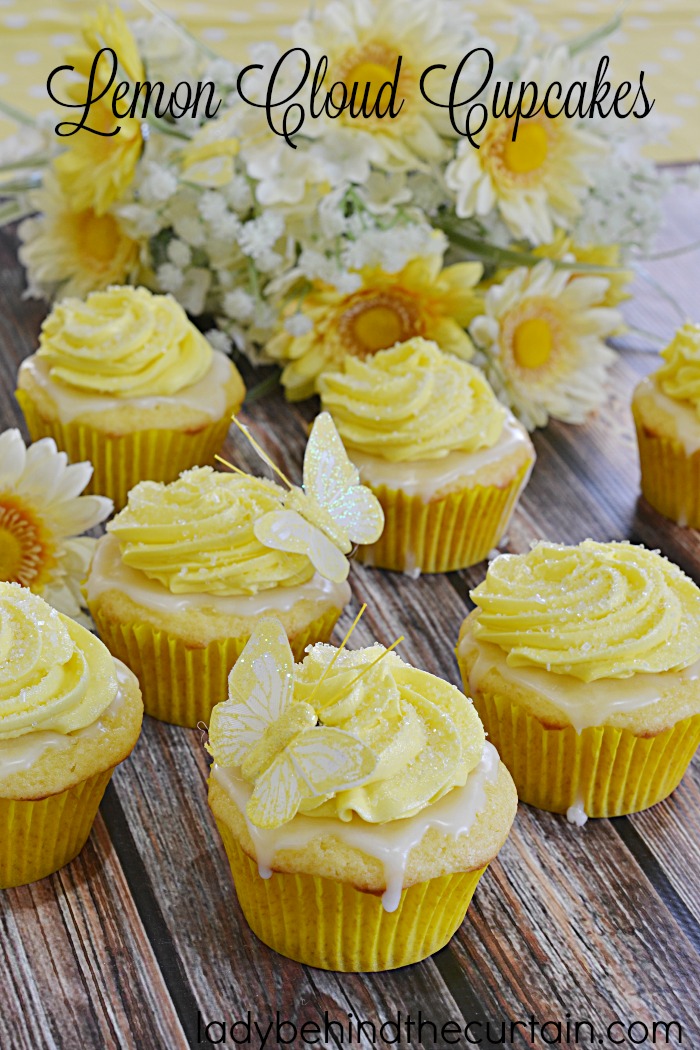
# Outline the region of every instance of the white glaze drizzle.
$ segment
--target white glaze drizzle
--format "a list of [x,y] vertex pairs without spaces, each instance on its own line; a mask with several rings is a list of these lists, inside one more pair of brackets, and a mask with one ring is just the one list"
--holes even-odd
[[635,400],[647,397],[663,412],[672,419],[674,427],[676,439],[683,445],[686,455],[690,456],[700,449],[700,417],[691,403],[678,400],[668,397],[657,385],[652,375],[642,380],[636,389],[634,396]]
[[579,734],[587,727],[603,725],[612,714],[633,711],[655,703],[679,680],[689,681],[700,679],[700,660],[678,672],[638,673],[625,678],[603,678],[586,683],[570,675],[557,673],[534,667],[510,667],[506,661],[507,654],[498,646],[466,636],[459,645],[459,654],[463,659],[470,650],[477,653],[469,675],[469,691],[472,696],[480,691],[480,683],[493,668],[508,682],[542,695],[558,708]]
[[157,580],[150,579],[146,574],[125,564],[122,560],[120,547],[116,537],[107,534],[99,540],[96,546],[87,583],[87,598],[89,603],[96,601],[100,595],[109,590],[120,590],[138,604],[159,612],[177,613],[195,609],[208,608],[224,614],[245,617],[258,615],[265,612],[288,612],[298,601],[330,602],[342,609],[350,601],[351,591],[348,582],[333,583],[317,573],[306,583],[290,587],[276,587],[264,590],[255,595],[226,596],[201,593],[173,593]]
[[567,809],[566,816],[568,822],[579,827],[583,827],[588,820],[588,816],[585,811],[583,801],[579,799],[571,806]]
[[[531,447],[530,440],[524,427],[509,413],[506,417],[501,433],[493,446],[470,453],[455,451],[440,459],[422,460],[410,462],[395,462],[350,449],[348,454],[359,470],[361,479],[364,483],[374,487],[385,485],[402,491],[411,496],[419,496],[427,502],[439,491],[475,474],[483,467],[499,462],[520,448]],[[529,477],[529,470],[523,486]],[[534,454],[530,470],[534,463]]]
[[[171,395],[156,395],[148,397],[120,398],[108,395],[83,391],[55,381],[51,378],[47,363],[35,354],[23,361],[19,374],[28,373],[51,399],[55,405],[61,423],[65,424],[87,414],[122,409],[126,406],[146,412],[161,405],[178,406],[200,411],[213,420],[221,418],[227,410],[226,386],[231,374],[231,362],[222,352],[213,350],[211,367],[200,380]],[[171,427],[173,422],[160,423],[157,415],[147,420],[148,428]]]
[[112,720],[124,703],[124,692],[122,687],[128,679],[133,677],[132,673],[125,665],[115,658],[115,667],[118,684],[118,689],[111,703],[94,723],[68,734],[46,730],[42,730],[6,740],[0,740],[0,779],[19,772],[23,772],[32,767],[44,754],[47,750],[64,750],[70,747],[76,739],[84,740],[98,738],[108,732],[107,719]]
[[456,838],[468,834],[486,802],[486,785],[494,783],[498,775],[499,756],[492,744],[485,742],[480,762],[469,775],[464,786],[454,788],[436,802],[413,816],[375,826],[356,817],[347,823],[336,819],[298,815],[285,825],[272,830],[261,829],[250,823],[245,814],[245,806],[252,792],[252,786],[237,776],[235,770],[213,764],[212,777],[228,794],[245,817],[248,830],[255,848],[259,873],[262,878],[270,878],[275,855],[280,851],[302,849],[317,837],[333,837],[345,844],[379,860],[383,864],[386,886],[381,902],[386,912],[393,912],[398,908],[406,869],[410,853],[422,840],[428,829],[435,828],[448,837]]

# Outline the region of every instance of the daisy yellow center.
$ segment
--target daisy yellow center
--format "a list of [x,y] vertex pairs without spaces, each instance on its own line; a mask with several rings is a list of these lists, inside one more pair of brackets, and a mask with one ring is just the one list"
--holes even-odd
[[110,260],[120,236],[116,222],[111,215],[98,216],[89,208],[80,216],[79,227],[79,238],[82,249],[87,257],[102,265]]
[[396,291],[373,295],[368,298],[362,298],[350,305],[344,312],[340,322],[340,332],[343,343],[348,351],[356,356],[365,357],[387,348],[421,333],[420,321],[413,303],[408,295],[401,295]]
[[534,369],[542,367],[550,358],[553,347],[553,337],[551,328],[547,320],[539,317],[533,317],[522,321],[515,330],[513,336],[513,352],[516,362],[520,367]]
[[503,153],[503,162],[510,171],[516,174],[527,174],[542,167],[548,157],[548,141],[546,132],[540,124],[532,122],[524,122],[519,125],[516,140],[508,139],[504,146]]
[[[367,101],[365,108],[369,113],[373,108],[382,85],[394,81],[399,53],[394,47],[379,41],[373,41],[346,54],[336,66],[336,78],[344,83],[349,93],[353,90],[353,85],[357,84],[356,95],[356,106],[361,105],[366,91]],[[398,96],[403,99],[413,93],[414,81],[403,55],[400,74]],[[389,99],[387,90],[382,97],[381,113],[385,111]]]
[[34,520],[29,511],[18,503],[5,497],[0,497],[0,581],[18,583],[29,588],[37,583],[47,562],[47,551],[42,539],[42,531],[38,522]]

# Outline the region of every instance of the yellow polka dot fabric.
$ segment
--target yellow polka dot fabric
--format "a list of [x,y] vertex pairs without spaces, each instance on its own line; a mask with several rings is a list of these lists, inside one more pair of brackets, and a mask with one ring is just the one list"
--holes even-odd
[[[636,83],[641,68],[651,95],[657,99],[654,115],[663,118],[664,139],[650,147],[650,154],[660,161],[700,160],[700,68],[697,57],[700,52],[700,0],[628,0],[622,28],[598,47],[611,57],[610,75],[614,82],[629,79]],[[0,0],[0,99],[33,114],[52,108],[46,90],[46,75],[63,60],[64,49],[74,41],[82,18],[94,5],[83,0],[58,0],[49,6],[45,0]],[[307,0],[168,0],[160,6],[220,54],[233,59],[244,59],[249,44],[262,40],[286,40],[289,24],[308,9]],[[620,6],[608,0],[487,0],[463,0],[474,13],[477,27],[499,43],[510,42],[515,11],[526,12],[536,17],[544,30],[568,38],[589,32],[609,19]],[[119,4],[130,18],[148,17],[148,12],[135,0],[124,0]],[[0,118],[0,140],[17,130],[10,121]]]

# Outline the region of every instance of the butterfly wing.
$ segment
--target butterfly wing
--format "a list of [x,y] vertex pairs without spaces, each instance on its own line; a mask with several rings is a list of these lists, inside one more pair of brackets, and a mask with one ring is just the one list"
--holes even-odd
[[301,784],[288,750],[277,756],[268,768],[258,778],[246,807],[246,812],[249,819],[257,827],[270,829],[280,826],[293,818],[296,814],[303,797]]
[[378,500],[368,488],[360,483],[358,470],[349,458],[330,414],[324,411],[315,419],[309,438],[304,456],[303,479],[304,491],[321,505],[354,543],[370,543],[378,540],[384,525],[384,515]]
[[373,751],[359,739],[350,733],[330,727],[323,726],[304,730],[287,749],[299,777],[308,788],[312,797],[341,791],[357,786],[368,778],[375,769],[377,760]]
[[270,511],[255,522],[254,529],[256,538],[264,545],[273,549],[307,555],[318,572],[327,579],[339,583],[347,578],[349,570],[347,558],[325,534],[295,511],[291,510]]
[[259,741],[267,727],[278,719],[287,707],[291,699],[294,679],[294,662],[286,632],[280,621],[273,617],[266,617],[259,621],[229,675],[229,700],[214,707],[209,728],[210,749],[221,765],[240,765],[251,749]]

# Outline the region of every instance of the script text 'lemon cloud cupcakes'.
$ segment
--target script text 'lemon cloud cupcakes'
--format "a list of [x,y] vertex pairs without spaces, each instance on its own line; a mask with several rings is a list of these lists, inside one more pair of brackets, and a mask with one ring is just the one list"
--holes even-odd
[[541,542],[525,555],[502,555],[490,564],[486,578],[471,594],[477,607],[463,622],[457,652],[461,673],[490,738],[513,776],[521,800],[584,823],[587,816],[616,816],[645,809],[668,796],[678,785],[700,741],[700,590],[680,569],[656,553],[625,542],[599,543],[588,540],[574,547]]
[[519,495],[526,484],[536,456],[526,431],[498,401],[480,370],[440,350],[436,344],[417,337],[362,361],[348,356],[341,371],[325,373],[319,380],[322,405],[331,413],[350,456],[360,470],[361,478],[379,498],[387,521],[380,541],[359,553],[360,560],[379,567],[404,571],[439,572],[463,568],[481,561],[503,537]]
[[189,320],[181,306],[170,296],[152,294],[144,288],[114,287],[90,294],[84,302],[71,298],[57,304],[42,326],[39,351],[24,361],[19,371],[17,396],[33,440],[49,435],[71,460],[89,459],[94,468],[90,491],[110,496],[118,507],[124,506],[129,489],[142,479],[170,481],[188,467],[209,463],[224,441],[232,413],[240,407],[246,391],[237,369],[225,355],[215,350]]
[[28,883],[54,872],[74,858],[82,848],[90,832],[102,795],[115,767],[132,751],[139,734],[143,710],[138,683],[131,672],[113,659],[103,644],[83,627],[49,607],[43,599],[17,584],[0,583],[0,889]]
[[347,556],[353,544],[376,538],[382,530],[382,511],[371,493],[357,483],[357,470],[349,463],[329,416],[319,416],[314,425],[304,459],[304,489],[241,473],[222,473],[208,467],[194,468],[169,485],[145,481],[130,491],[127,507],[108,524],[108,534],[98,542],[87,584],[87,602],[101,636],[112,653],[132,668],[141,682],[146,712],[163,720],[191,727],[208,718],[213,706],[227,696],[227,676],[261,615],[273,613],[280,618],[298,658],[309,643],[328,639],[350,596]]
[[229,699],[212,711],[208,748],[214,759],[209,785],[209,800],[229,858],[239,902],[249,924],[262,941],[285,956],[322,968],[349,971],[378,971],[417,962],[444,946],[461,923],[480,877],[506,840],[518,804],[512,780],[486,736],[471,702],[455,687],[406,663],[379,644],[355,651],[317,643],[296,667],[282,626],[271,617],[259,624],[229,678]]
[[676,334],[672,341],[662,353],[664,364],[654,373],[640,382],[634,391],[632,409],[636,427],[640,457],[642,493],[651,506],[680,525],[700,528],[700,324],[685,324]]

